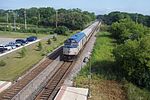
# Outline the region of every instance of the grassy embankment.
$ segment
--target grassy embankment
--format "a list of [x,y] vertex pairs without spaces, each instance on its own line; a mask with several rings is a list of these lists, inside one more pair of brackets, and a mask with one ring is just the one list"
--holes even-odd
[[[22,59],[18,53],[19,52],[21,51],[19,50],[17,51],[2,57],[0,57],[0,60],[2,60],[7,63],[6,64],[5,66],[1,66],[0,69],[0,80],[3,80],[12,81],[19,77],[20,76],[32,67],[41,60],[44,56],[43,55],[42,57],[43,53],[47,53],[52,51],[55,48],[62,44],[64,40],[66,40],[68,36],[59,35],[58,34],[57,39],[55,42],[52,38],[51,41],[51,45],[47,44],[47,40],[43,40],[41,41],[43,48],[41,51],[38,51],[37,48],[38,43],[31,45],[27,47],[25,47],[27,52],[26,51],[26,56],[23,58]],[[12,37],[13,36],[19,38],[17,37],[25,37],[30,34],[27,34],[21,33],[21,35],[17,33],[18,34],[14,33],[10,34],[7,35]],[[43,37],[42,35],[39,37]],[[6,33],[5,36],[7,36]]]
[[[117,44],[116,45],[115,40],[110,37],[110,33],[106,32],[101,32],[97,34],[97,38],[96,42],[92,55],[91,59],[92,73],[91,89],[92,93],[92,97],[90,100],[131,100],[150,100],[150,92],[146,91],[148,90],[141,89],[130,83],[124,80],[121,73],[115,64],[115,60],[113,55],[112,52],[114,48]],[[87,77],[87,76],[89,73],[89,62],[86,67],[84,67],[76,78],[75,77],[76,86],[89,88],[88,87],[89,85],[88,86],[89,81]]]

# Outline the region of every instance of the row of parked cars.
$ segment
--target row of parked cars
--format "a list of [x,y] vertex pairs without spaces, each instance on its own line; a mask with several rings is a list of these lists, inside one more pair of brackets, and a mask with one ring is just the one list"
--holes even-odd
[[36,36],[31,36],[25,39],[16,39],[15,42],[9,42],[8,44],[4,45],[0,45],[0,53],[4,53],[5,51],[9,51],[18,47],[23,46],[26,44],[30,43],[28,42],[32,42],[38,39],[37,38]]

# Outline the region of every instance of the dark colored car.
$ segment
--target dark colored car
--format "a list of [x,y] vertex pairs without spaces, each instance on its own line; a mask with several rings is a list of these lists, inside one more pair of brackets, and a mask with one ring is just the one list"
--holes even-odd
[[1,47],[0,48],[0,53],[2,53],[6,51],[8,49]]
[[17,38],[16,43],[21,43],[19,44],[23,45],[28,43],[28,41],[22,39],[18,39]]
[[26,41],[31,42],[37,40],[37,37],[35,36],[31,36],[27,38]]

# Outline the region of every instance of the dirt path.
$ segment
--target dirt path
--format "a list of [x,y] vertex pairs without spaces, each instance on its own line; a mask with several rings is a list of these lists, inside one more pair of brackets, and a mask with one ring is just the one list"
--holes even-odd
[[125,91],[124,93],[123,87],[119,83],[115,81],[103,80],[98,80],[100,81],[96,80],[94,81],[93,79],[92,82],[92,87],[91,85],[92,91],[92,98],[88,100],[126,100]]

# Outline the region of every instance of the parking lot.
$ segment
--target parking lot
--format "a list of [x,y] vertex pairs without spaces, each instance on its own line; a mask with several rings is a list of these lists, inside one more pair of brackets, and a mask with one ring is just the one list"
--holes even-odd
[[[0,53],[0,57],[15,51],[24,47],[32,44],[40,41],[40,39],[37,39],[37,40],[30,42],[27,44],[25,44],[21,46],[14,49],[8,51],[8,50],[3,53]],[[14,38],[0,38],[0,45],[5,45],[9,43],[10,42],[15,42],[16,39]]]
[[0,36],[0,44],[4,44],[4,45],[10,42],[15,41],[15,38],[1,38]]

